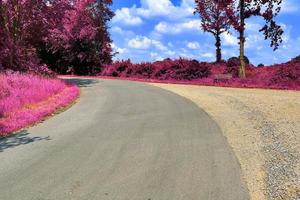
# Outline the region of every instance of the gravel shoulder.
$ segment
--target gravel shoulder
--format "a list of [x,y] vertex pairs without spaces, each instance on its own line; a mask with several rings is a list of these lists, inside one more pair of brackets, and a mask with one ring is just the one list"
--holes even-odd
[[243,177],[247,184],[250,193],[251,199],[256,200],[270,199],[271,200],[295,200],[300,199],[300,112],[300,92],[272,90],[254,89],[242,89],[179,85],[150,83],[153,85],[168,90],[185,97],[191,100],[208,113],[219,125],[238,159],[241,166]]

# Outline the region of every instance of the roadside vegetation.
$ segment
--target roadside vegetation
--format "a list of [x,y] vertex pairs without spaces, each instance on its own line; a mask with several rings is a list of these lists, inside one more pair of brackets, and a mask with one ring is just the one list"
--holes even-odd
[[32,124],[37,122],[50,115],[54,112],[69,105],[71,103],[79,96],[79,89],[76,85],[68,84],[61,80],[49,78],[44,78],[40,76],[14,73],[0,74],[0,137]]
[[178,83],[214,86],[230,87],[261,88],[283,89],[300,90],[300,64],[299,59],[296,58],[286,63],[269,66],[260,66],[258,67],[248,63],[246,66],[247,78],[241,78],[238,76],[239,60],[238,58],[230,58],[227,62],[217,63],[213,63],[199,62],[195,60],[180,59],[176,60],[167,59],[163,61],[159,61],[152,63],[146,63],[134,64],[129,61],[121,61],[104,67],[100,75],[121,78],[155,82]]
[[94,74],[99,73],[101,66],[112,62],[112,53],[111,42],[107,28],[107,23],[114,15],[108,6],[113,2],[109,0],[99,1],[94,0],[76,1],[59,0],[51,1],[34,1],[28,0],[20,1],[9,0],[5,1],[0,1],[0,137],[8,134],[39,121],[60,109],[69,105],[79,96],[79,88],[56,78],[56,75],[61,73]]

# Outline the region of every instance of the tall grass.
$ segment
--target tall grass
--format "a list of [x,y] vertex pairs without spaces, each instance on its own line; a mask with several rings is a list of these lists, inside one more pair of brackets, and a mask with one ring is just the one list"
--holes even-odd
[[4,136],[10,133],[40,120],[58,109],[68,105],[76,99],[79,94],[79,90],[77,86],[68,84],[61,80],[41,77],[40,76],[24,74],[12,73],[0,74],[0,136]]

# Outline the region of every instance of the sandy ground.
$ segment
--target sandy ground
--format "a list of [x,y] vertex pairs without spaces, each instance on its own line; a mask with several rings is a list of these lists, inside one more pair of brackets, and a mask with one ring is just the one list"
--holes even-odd
[[254,89],[245,89],[225,88],[194,86],[190,86],[167,84],[156,84],[151,84],[178,94],[191,100],[206,111],[218,123],[222,130],[230,145],[236,154],[241,166],[242,172],[250,193],[251,199],[256,200],[262,200],[266,199],[275,200],[296,200],[300,199],[300,98],[300,92],[272,90]]

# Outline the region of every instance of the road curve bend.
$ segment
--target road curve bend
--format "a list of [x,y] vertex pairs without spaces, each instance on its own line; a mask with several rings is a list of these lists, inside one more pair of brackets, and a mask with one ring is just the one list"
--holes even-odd
[[80,100],[67,111],[53,117],[38,125],[11,137],[0,140],[0,200],[7,200],[175,200],[245,200],[249,199],[248,193],[240,174],[240,168],[238,163],[216,123],[202,110],[189,100],[164,90],[155,87],[140,83],[126,81],[72,78],[71,81],[75,82],[83,88]]

